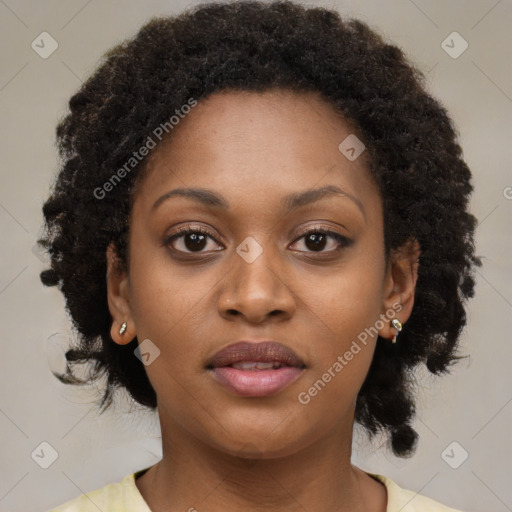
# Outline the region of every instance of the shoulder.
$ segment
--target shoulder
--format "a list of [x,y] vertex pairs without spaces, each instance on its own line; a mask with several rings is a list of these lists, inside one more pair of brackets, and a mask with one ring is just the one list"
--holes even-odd
[[52,509],[47,512],[97,512],[100,510],[111,512],[151,512],[147,504],[142,497],[135,484],[135,472],[126,476],[119,483],[111,483],[99,489],[93,490]]
[[448,507],[432,499],[409,490],[403,489],[392,480],[384,476],[371,473],[367,473],[371,476],[382,482],[386,487],[388,494],[388,503],[386,512],[462,512],[462,511]]

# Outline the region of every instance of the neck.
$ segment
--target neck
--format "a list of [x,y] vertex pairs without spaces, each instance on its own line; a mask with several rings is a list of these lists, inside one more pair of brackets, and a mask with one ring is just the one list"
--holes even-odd
[[163,454],[162,460],[137,480],[137,486],[153,512],[168,511],[171,504],[173,510],[207,510],[214,512],[229,510],[241,510],[252,512],[270,509],[277,512],[303,512],[310,509],[319,512],[385,512],[387,499],[385,486],[351,464],[352,421],[329,433],[315,443],[296,450],[290,450],[281,456],[265,456],[253,447],[245,446],[235,455],[229,454],[201,441],[172,421],[162,421],[162,415],[160,421],[162,430]]

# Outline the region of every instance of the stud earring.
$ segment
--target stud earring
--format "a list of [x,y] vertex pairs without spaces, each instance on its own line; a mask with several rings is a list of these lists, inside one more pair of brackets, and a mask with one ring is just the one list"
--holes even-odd
[[127,322],[123,322],[119,331],[119,334],[122,335],[124,334],[127,328]]
[[394,319],[391,321],[391,325],[397,330],[397,332],[393,337],[392,339],[392,343],[396,343],[396,339],[398,334],[402,329],[402,324],[398,319]]

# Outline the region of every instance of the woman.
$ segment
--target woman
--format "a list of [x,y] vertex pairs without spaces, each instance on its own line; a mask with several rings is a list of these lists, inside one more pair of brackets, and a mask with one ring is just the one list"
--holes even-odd
[[70,100],[70,113],[56,129],[63,167],[44,209],[47,231],[41,242],[50,250],[52,268],[41,273],[43,284],[60,286],[81,342],[67,353],[68,368],[62,382],[81,383],[71,370],[75,362],[94,362],[90,382],[105,373],[108,383],[99,406],[110,406],[115,388],[124,387],[137,402],[158,411],[162,434],[163,457],[160,462],[54,509],[58,512],[101,510],[130,511],[219,510],[455,511],[405,489],[383,475],[365,472],[351,464],[352,428],[356,420],[371,436],[384,431],[395,456],[412,456],[418,436],[412,426],[415,412],[412,370],[423,362],[433,374],[444,373],[457,358],[458,338],[466,321],[464,301],[474,293],[474,235],[476,220],[467,210],[472,184],[452,123],[443,107],[424,90],[421,76],[397,47],[387,44],[362,21],[341,19],[336,12],[286,2],[205,3],[175,18],[154,18],[132,39],[111,50],[95,73]]

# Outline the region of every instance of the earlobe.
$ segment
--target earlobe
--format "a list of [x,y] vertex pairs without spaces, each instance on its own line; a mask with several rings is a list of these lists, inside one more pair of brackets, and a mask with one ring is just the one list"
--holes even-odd
[[[395,341],[398,334],[410,316],[413,308],[416,285],[418,275],[419,257],[421,252],[419,244],[416,239],[411,239],[397,249],[393,250],[390,256],[386,273],[383,302],[383,312],[388,320],[379,332],[381,337]],[[393,325],[394,319],[399,320]]]
[[135,336],[134,329],[130,328],[128,321],[123,322],[120,326],[117,321],[113,321],[110,332],[112,340],[116,343],[122,345],[128,344],[132,341]]
[[136,332],[130,307],[129,296],[128,277],[125,271],[121,270],[114,245],[110,243],[106,251],[107,267],[106,279],[107,285],[107,293],[108,305],[113,321],[110,331],[114,342],[122,345],[127,344],[135,338]]

